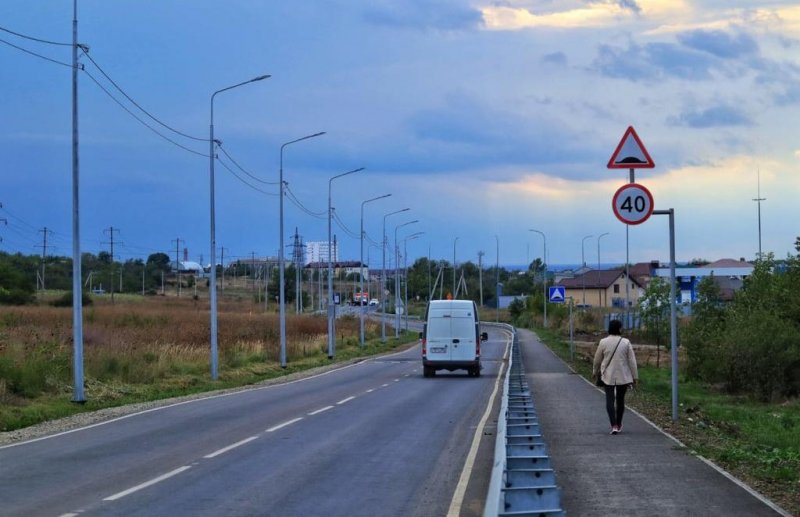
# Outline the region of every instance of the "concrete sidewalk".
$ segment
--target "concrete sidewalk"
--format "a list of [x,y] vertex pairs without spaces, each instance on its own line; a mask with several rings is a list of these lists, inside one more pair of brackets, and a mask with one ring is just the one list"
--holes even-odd
[[541,430],[549,449],[558,484],[562,490],[562,508],[571,516],[766,516],[785,515],[699,459],[631,411],[625,412],[623,434],[610,436],[604,394],[572,371],[529,331],[518,329],[517,334],[524,365],[538,415]]

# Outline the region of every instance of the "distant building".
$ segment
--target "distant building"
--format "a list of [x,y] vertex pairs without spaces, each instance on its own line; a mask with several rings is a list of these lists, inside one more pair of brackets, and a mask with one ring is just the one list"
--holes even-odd
[[592,307],[609,307],[624,308],[626,297],[626,282],[630,306],[636,305],[640,297],[644,295],[644,287],[631,276],[630,280],[627,279],[624,269],[612,269],[610,270],[602,270],[586,271],[571,278],[563,278],[557,283],[565,288],[565,296],[572,299],[576,305],[584,305]]
[[[325,262],[327,265],[329,248],[328,241],[309,241],[305,243],[305,264],[308,265],[314,263]],[[339,259],[338,244],[335,240],[331,244],[331,260],[336,263]]]
[[[745,261],[730,259],[722,259],[700,267],[676,267],[676,276],[678,291],[677,299],[678,303],[694,303],[697,299],[697,286],[702,279],[712,276],[720,288],[720,293],[723,300],[731,300],[735,292],[742,288],[744,279],[752,274],[754,267],[751,263]],[[653,269],[653,276],[663,277],[668,280],[670,276],[670,267],[663,265]]]
[[196,262],[184,260],[179,262],[171,261],[170,266],[171,271],[175,273],[179,272],[183,275],[194,275],[200,277],[204,276],[204,270],[203,266]]

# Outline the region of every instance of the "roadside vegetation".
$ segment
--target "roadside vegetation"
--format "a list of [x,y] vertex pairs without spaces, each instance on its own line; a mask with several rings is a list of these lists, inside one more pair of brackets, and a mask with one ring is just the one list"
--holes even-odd
[[[69,307],[54,307],[45,301],[35,305],[4,307],[0,317],[0,431],[9,431],[78,412],[244,385],[332,363],[327,356],[327,321],[324,315],[287,315],[287,369],[280,369],[278,316],[249,301],[222,300],[219,307],[219,381],[213,382],[210,377],[210,346],[208,306],[190,298],[121,296],[113,306],[107,299],[99,300],[84,308],[84,360],[86,405],[72,403],[73,379],[72,312]],[[358,342],[359,323],[357,318],[345,317],[337,320],[336,362],[384,352],[405,343],[416,341],[417,334],[409,332],[382,345],[379,341],[380,329],[375,323],[367,322],[367,344],[362,349]],[[61,296],[53,292],[50,297],[57,299]]]
[[[672,422],[669,308],[669,282],[651,282],[646,295],[648,309],[642,310],[643,328],[626,332],[637,347],[637,357],[640,367],[640,386],[628,399],[630,405],[685,444],[690,450],[715,462],[792,513],[800,514],[800,341],[800,238],[797,244],[798,255],[778,262],[769,254],[756,262],[754,271],[731,302],[723,303],[715,283],[707,280],[700,285],[698,301],[692,306],[692,317],[681,317],[679,325],[679,417],[677,422]],[[557,305],[548,305],[548,329],[542,328],[542,298],[534,296],[511,305],[510,314],[516,326],[535,330],[538,336],[577,372],[589,379],[595,346],[604,333],[605,311],[600,309],[577,311],[574,318],[574,359],[571,358],[567,309]]]

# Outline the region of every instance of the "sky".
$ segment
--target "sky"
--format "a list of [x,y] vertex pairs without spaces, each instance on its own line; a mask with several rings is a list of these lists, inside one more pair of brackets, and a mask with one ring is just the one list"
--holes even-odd
[[[149,254],[187,249],[190,260],[210,261],[210,188],[209,131],[212,93],[266,73],[272,77],[217,94],[214,99],[214,137],[223,143],[215,162],[216,257],[230,259],[278,255],[280,149],[285,143],[322,131],[327,134],[283,147],[283,174],[289,190],[283,205],[287,254],[296,228],[304,241],[326,241],[329,186],[341,259],[358,261],[361,210],[366,234],[364,257],[380,268],[383,224],[391,250],[397,238],[410,263],[418,257],[477,262],[480,251],[485,265],[524,264],[542,256],[545,233],[548,264],[669,261],[668,217],[657,215],[630,229],[626,256],[626,227],[612,212],[612,195],[629,180],[629,172],[605,167],[629,125],[633,126],[657,166],[636,171],[634,179],[653,194],[655,210],[675,209],[676,260],[755,257],[759,248],[759,196],[762,250],[785,258],[800,233],[800,141],[800,4],[785,0],[306,0],[302,2],[242,0],[78,0],[78,40],[89,49],[79,60],[80,243],[83,252],[109,251],[112,234],[117,260],[146,259]],[[71,62],[72,0],[4,0],[0,5],[0,118],[0,205],[0,251],[29,253],[49,255],[72,256]],[[331,180],[334,176],[363,167],[362,171]]]

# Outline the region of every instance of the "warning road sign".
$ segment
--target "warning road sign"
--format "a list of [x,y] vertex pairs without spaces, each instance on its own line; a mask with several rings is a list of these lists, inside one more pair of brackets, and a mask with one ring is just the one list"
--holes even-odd
[[613,169],[655,168],[655,164],[632,126],[629,126],[611,157],[606,168]]
[[612,206],[614,213],[619,220],[626,224],[633,225],[637,225],[643,223],[651,216],[654,209],[654,204],[653,197],[649,190],[642,185],[634,183],[630,183],[624,185],[617,190],[612,201]]
[[549,289],[549,301],[552,303],[565,303],[565,287],[561,286],[550,286]]

